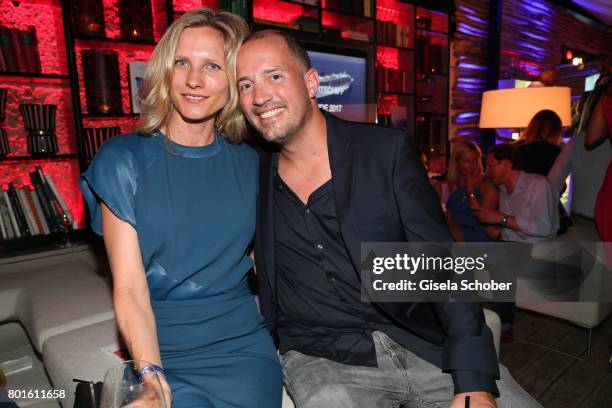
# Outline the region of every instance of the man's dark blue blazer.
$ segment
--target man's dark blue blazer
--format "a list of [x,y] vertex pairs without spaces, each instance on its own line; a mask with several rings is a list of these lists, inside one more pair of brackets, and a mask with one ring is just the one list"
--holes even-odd
[[[452,240],[442,213],[438,197],[429,183],[415,148],[404,133],[370,124],[363,124],[344,121],[324,112],[327,126],[328,150],[337,215],[341,233],[356,272],[361,270],[361,242],[401,242],[405,241],[448,242]],[[499,378],[499,368],[490,329],[486,326],[481,306],[475,303],[399,303],[388,302],[375,304],[398,325],[415,334],[414,338],[427,344],[427,351],[423,356],[423,347],[418,347],[420,356],[452,375],[456,393],[481,390],[498,394],[494,379]],[[270,153],[262,153],[260,164],[260,185],[255,243],[255,254],[261,309],[271,334],[276,338],[276,278],[275,261],[273,164]]]

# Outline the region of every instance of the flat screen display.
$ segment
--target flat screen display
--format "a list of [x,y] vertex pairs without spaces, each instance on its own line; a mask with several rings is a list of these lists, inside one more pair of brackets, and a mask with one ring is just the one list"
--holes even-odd
[[312,66],[318,71],[320,78],[320,85],[317,97],[319,107],[343,119],[347,120],[364,122],[368,120],[366,106],[366,58],[312,51],[308,51]]

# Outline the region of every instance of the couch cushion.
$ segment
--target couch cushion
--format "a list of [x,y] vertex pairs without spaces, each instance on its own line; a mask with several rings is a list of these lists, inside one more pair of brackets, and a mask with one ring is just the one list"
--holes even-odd
[[57,335],[49,338],[43,344],[43,361],[50,379],[56,389],[66,389],[66,397],[61,401],[64,407],[72,407],[74,402],[74,392],[77,384],[73,382],[73,378],[94,381],[102,381],[106,371],[120,360],[116,357],[111,355],[101,348],[119,342],[119,336],[114,319],[111,319]]
[[112,290],[108,281],[95,274],[90,265],[80,261],[74,261],[39,270],[39,276],[27,281],[18,296],[15,313],[27,331],[36,351],[41,352],[45,340],[55,335],[113,318],[114,314],[112,307]]

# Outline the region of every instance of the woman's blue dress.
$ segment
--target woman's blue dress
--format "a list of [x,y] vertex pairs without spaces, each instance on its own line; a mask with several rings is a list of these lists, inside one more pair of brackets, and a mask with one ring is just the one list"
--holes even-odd
[[137,232],[157,326],[158,339],[162,360],[173,395],[173,407],[241,407],[259,407],[272,408],[281,406],[282,374],[276,351],[247,283],[247,274],[254,262],[245,254],[254,234],[258,180],[258,157],[253,149],[243,144],[232,144],[219,135],[212,144],[202,147],[187,147],[170,142],[158,130],[150,135],[129,134],[115,137],[103,145],[88,169],[81,177],[80,186],[91,211],[93,231],[102,234],[100,201],[104,202],[117,217],[133,226]]
[[[487,234],[484,227],[474,216],[471,211],[469,199],[467,191],[463,188],[459,187],[452,192],[447,199],[446,208],[450,212],[452,220],[459,225],[465,242],[489,242],[493,241]],[[474,192],[478,201],[482,201],[483,195],[480,189],[476,188]]]

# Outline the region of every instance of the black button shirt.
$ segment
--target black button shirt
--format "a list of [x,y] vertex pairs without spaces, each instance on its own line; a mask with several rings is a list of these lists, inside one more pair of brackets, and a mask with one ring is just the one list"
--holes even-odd
[[276,172],[274,182],[276,191],[274,195],[275,217],[275,241],[277,284],[279,350],[281,354],[293,349],[309,355],[327,358],[339,362],[354,365],[376,366],[376,357],[372,333],[374,329],[385,332],[394,339],[402,330],[393,325],[370,304],[361,302],[360,280],[342,240],[337,217],[331,179],[312,193],[305,205],[291,190]]

